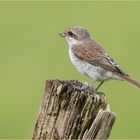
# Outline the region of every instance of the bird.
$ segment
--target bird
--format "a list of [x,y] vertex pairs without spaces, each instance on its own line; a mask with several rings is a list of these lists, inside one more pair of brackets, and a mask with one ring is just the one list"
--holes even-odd
[[[61,37],[65,38],[69,46],[69,54],[71,61],[78,71],[83,74],[90,78],[93,82],[99,81],[101,83],[97,86],[96,91],[97,91],[105,81],[112,80],[117,80],[126,81],[131,84],[137,87],[138,88],[140,88],[140,83],[132,78],[128,74],[124,72],[112,57],[110,57],[106,51],[102,46],[102,45],[97,42],[90,34],[87,29],[84,28],[78,25],[79,26],[74,26],[67,29],[63,32],[59,33],[60,37]],[[88,87],[84,87],[83,89],[87,88]]]

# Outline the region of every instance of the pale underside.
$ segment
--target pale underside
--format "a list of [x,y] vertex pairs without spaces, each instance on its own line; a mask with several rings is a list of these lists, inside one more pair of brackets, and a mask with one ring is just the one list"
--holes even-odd
[[72,62],[79,72],[87,76],[91,79],[92,79],[93,83],[95,81],[105,81],[110,79],[114,79],[118,80],[117,79],[121,80],[121,78],[115,75],[110,71],[106,71],[104,70],[100,67],[99,67],[92,65],[89,63],[85,61],[78,59],[80,58],[75,57],[75,56],[72,52],[70,47],[69,50],[69,55]]
[[83,42],[78,42],[74,39],[70,38],[66,38],[69,45],[69,55],[72,62],[79,72],[87,76],[91,79],[92,79],[93,83],[95,81],[105,81],[110,79],[121,80],[123,79],[121,78],[112,72],[113,71],[106,70],[101,67],[93,65],[88,62],[84,60],[82,60],[75,56],[75,55],[72,50],[73,45],[81,44]]

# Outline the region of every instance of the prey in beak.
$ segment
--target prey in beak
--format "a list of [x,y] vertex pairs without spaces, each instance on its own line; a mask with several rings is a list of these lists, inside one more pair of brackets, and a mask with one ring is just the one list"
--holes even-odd
[[65,32],[63,32],[58,34],[60,35],[58,36],[62,37],[66,37],[67,36]]

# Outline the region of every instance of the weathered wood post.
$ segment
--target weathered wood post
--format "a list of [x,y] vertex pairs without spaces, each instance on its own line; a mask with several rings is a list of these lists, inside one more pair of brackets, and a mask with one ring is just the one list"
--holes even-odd
[[106,139],[108,138],[111,131],[113,125],[115,121],[116,117],[115,113],[111,112],[109,108],[109,105],[107,105],[106,99],[104,94],[99,92],[95,93],[91,93],[91,92],[87,90],[85,91],[79,91],[72,87],[74,86],[72,85],[81,87],[84,83],[74,80],[69,81],[51,80],[47,80],[46,83],[45,92],[42,101],[40,109],[40,111],[38,119],[36,123],[33,135],[33,139],[88,139]]

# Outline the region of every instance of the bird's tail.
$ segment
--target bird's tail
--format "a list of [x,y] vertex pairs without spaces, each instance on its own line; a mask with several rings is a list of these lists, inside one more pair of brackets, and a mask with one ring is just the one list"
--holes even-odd
[[120,77],[128,82],[133,85],[137,87],[138,88],[140,88],[140,82],[137,81],[133,79],[129,76],[125,75],[121,75]]

